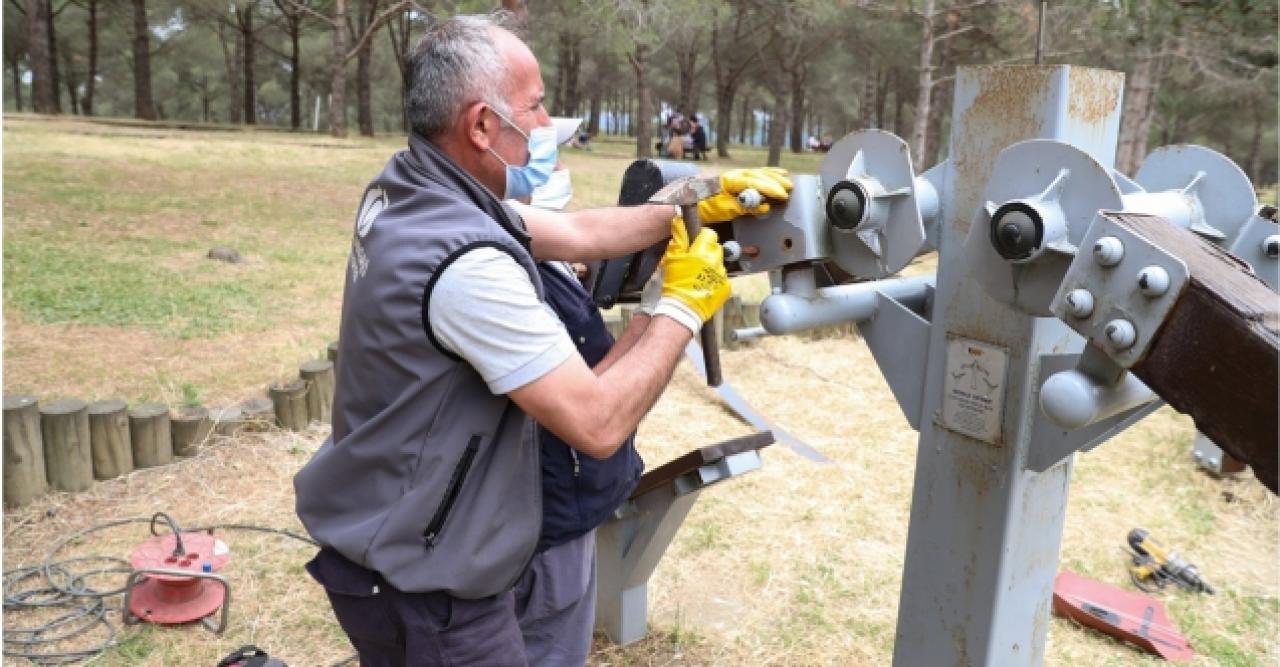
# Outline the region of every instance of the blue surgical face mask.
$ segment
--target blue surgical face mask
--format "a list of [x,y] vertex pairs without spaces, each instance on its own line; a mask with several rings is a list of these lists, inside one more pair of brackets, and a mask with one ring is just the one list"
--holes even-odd
[[536,188],[546,183],[550,179],[558,160],[558,148],[556,140],[556,128],[552,125],[534,128],[527,134],[497,110],[490,107],[498,117],[526,138],[529,157],[527,164],[519,166],[509,164],[491,148],[487,149],[506,167],[505,199],[522,199],[530,196]]

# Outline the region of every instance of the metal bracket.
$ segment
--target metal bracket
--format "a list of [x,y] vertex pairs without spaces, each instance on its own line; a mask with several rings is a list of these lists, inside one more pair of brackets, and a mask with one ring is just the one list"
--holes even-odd
[[[1026,469],[1039,473],[1045,472],[1078,451],[1088,451],[1116,435],[1165,404],[1158,399],[1076,430],[1065,430],[1046,415],[1039,409],[1032,409],[1032,428],[1031,443],[1026,464]],[[1043,387],[1044,381],[1056,373],[1077,368],[1081,354],[1053,354],[1040,356],[1036,386]]]
[[[615,512],[615,516],[597,529],[597,624],[603,627],[609,639],[620,644],[627,644],[643,638],[647,632],[647,583],[687,516],[701,491],[710,486],[758,469],[763,465],[758,450],[753,448],[707,462],[660,485],[641,491]],[[665,465],[645,476],[660,472]],[[647,485],[642,477],[640,490]]]
[[870,349],[874,358],[909,424],[913,430],[919,431],[927,362],[930,330],[929,312],[933,300],[934,288],[929,284],[922,312],[916,312],[880,291],[876,295],[876,308],[874,317],[859,323],[859,331]]
[[220,635],[225,631],[228,625],[229,608],[231,601],[231,590],[228,580],[219,574],[199,572],[183,569],[159,568],[140,568],[132,571],[128,576],[124,589],[124,597],[121,614],[125,625],[134,625],[142,622],[142,619],[133,614],[130,609],[134,589],[149,576],[163,576],[205,579],[215,581],[224,588],[224,597],[220,609],[218,626],[209,626],[208,617],[202,620],[203,625],[215,634]]
[[[1142,359],[1160,327],[1186,286],[1189,276],[1186,263],[1127,228],[1112,216],[1129,214],[1099,211],[1080,245],[1082,249],[1072,262],[1049,309],[1066,324],[1105,351],[1122,366],[1128,368]],[[1158,271],[1163,277],[1151,278]]]

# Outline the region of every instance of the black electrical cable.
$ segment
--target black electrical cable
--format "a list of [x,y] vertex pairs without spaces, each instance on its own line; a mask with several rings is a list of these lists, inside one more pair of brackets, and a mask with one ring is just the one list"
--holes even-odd
[[[6,614],[3,632],[3,656],[25,658],[39,665],[58,665],[69,664],[92,658],[114,645],[118,627],[107,618],[110,612],[128,613],[108,600],[125,593],[125,586],[104,590],[95,589],[88,581],[89,577],[112,574],[130,574],[133,570],[128,560],[110,556],[87,556],[58,559],[58,554],[71,544],[82,544],[87,536],[108,529],[132,523],[148,523],[151,535],[159,535],[156,522],[163,521],[176,537],[175,555],[186,553],[180,534],[221,530],[236,530],[278,535],[317,546],[316,542],[308,536],[288,530],[250,524],[228,523],[183,530],[167,513],[158,512],[149,518],[125,518],[98,523],[65,536],[52,545],[41,564],[16,568],[3,573],[3,607]],[[16,612],[66,607],[66,612],[44,623],[28,627],[15,626]],[[80,638],[99,628],[105,633],[105,638],[89,646],[69,650],[41,651],[43,647]],[[87,563],[103,564],[99,568],[76,572],[75,567]],[[17,591],[18,586],[38,580],[35,587]],[[334,664],[343,665],[353,662],[355,655]]]

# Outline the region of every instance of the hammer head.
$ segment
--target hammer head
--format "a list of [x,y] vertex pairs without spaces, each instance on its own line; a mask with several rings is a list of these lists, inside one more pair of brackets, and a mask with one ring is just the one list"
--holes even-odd
[[703,199],[710,197],[720,192],[720,177],[686,177],[674,180],[663,187],[648,199],[649,203],[687,206],[696,204]]

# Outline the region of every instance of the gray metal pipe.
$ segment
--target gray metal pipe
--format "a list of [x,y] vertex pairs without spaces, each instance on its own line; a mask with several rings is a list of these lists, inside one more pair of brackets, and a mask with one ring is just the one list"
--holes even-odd
[[877,305],[876,293],[880,293],[917,310],[923,303],[935,279],[934,275],[906,278],[896,278],[816,289],[813,297],[809,298],[784,291],[770,296],[762,302],[760,312],[761,324],[768,333],[777,335],[797,332],[829,325],[865,321],[875,316]]
[[731,331],[731,340],[738,342],[764,337],[769,335],[768,331],[759,326],[752,327],[738,328]]

